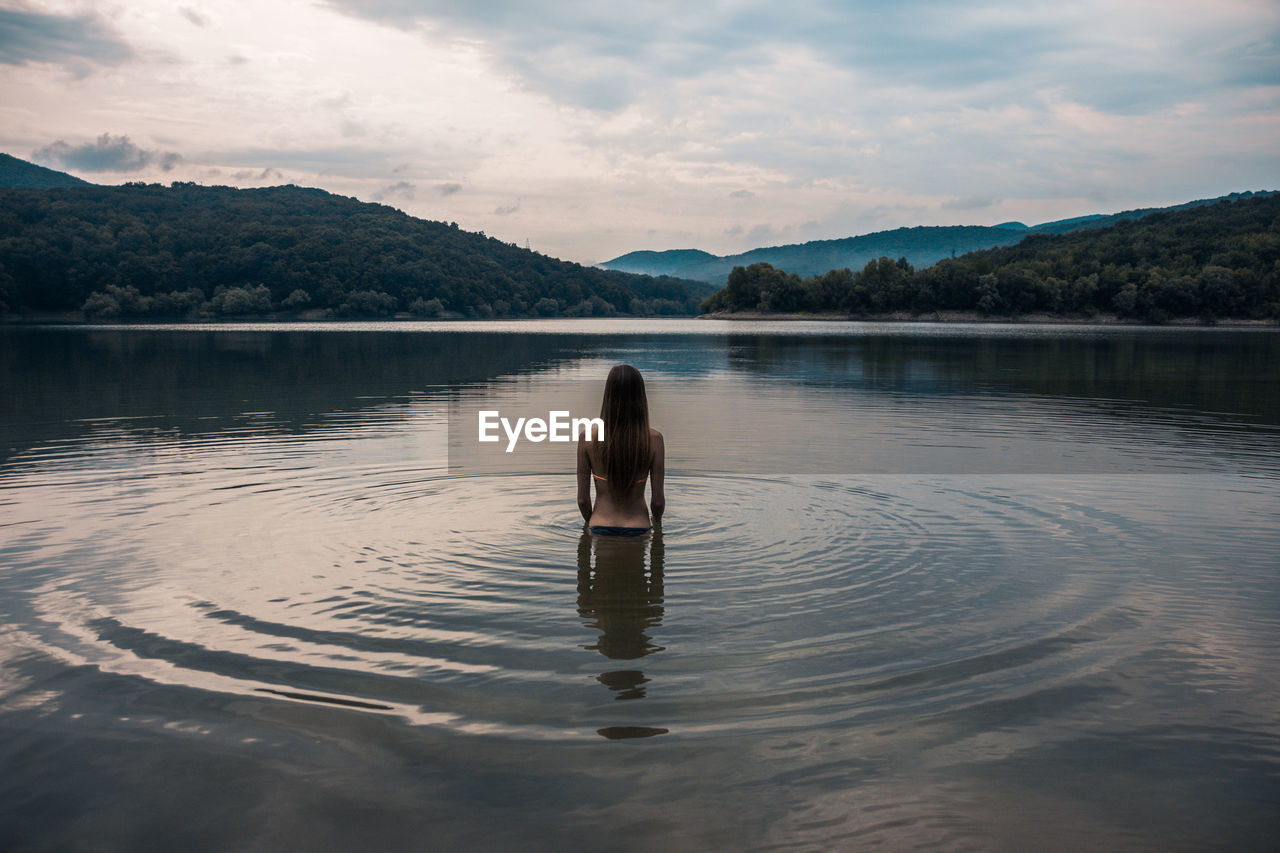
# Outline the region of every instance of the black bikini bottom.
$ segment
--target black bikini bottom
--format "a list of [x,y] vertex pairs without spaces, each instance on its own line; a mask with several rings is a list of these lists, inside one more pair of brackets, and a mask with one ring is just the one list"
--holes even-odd
[[640,536],[650,531],[651,527],[633,527],[611,526],[590,526],[589,529],[592,534],[616,536]]

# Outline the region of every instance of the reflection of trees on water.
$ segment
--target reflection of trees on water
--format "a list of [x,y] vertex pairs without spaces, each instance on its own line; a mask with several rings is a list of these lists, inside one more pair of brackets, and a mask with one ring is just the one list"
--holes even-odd
[[[660,625],[663,614],[663,579],[664,547],[660,528],[655,528],[651,536],[631,537],[594,536],[584,530],[578,549],[578,611],[589,627],[600,631],[599,638],[585,648],[596,651],[613,661],[634,661],[663,649],[653,641],[650,630]],[[601,673],[596,679],[616,693],[616,700],[643,698],[648,680],[639,668],[622,667]]]
[[8,404],[0,430],[0,461],[9,453],[53,440],[76,440],[97,430],[96,422],[109,420],[126,435],[148,436],[162,429],[178,438],[246,427],[242,413],[272,413],[270,421],[254,423],[254,431],[299,434],[331,428],[334,416],[390,405],[404,407],[417,394],[458,394],[457,387],[528,374],[593,357],[616,359],[615,349],[653,346],[657,352],[675,353],[672,369],[705,370],[722,367],[722,350],[699,336],[611,336],[572,334],[360,330],[356,332],[319,328],[235,330],[79,327],[54,329],[0,326],[0,398]]
[[310,330],[236,331],[77,328],[60,330],[0,327],[0,396],[9,404],[0,439],[0,458],[34,444],[79,438],[98,429],[94,422],[112,419],[117,430],[144,433],[170,429],[178,437],[246,427],[242,413],[272,412],[270,423],[255,423],[255,430],[296,433],[329,428],[333,415],[404,402],[416,394],[447,393],[451,387],[529,373],[587,358],[615,358],[621,348],[667,374],[710,376],[724,370],[817,386],[856,386],[867,391],[943,397],[991,390],[1095,403],[1104,399],[1115,416],[1148,419],[1151,407],[1193,407],[1205,419],[1225,419],[1235,428],[1244,423],[1280,424],[1280,395],[1259,393],[1259,384],[1280,372],[1280,338],[1267,332],[1170,330],[1166,332],[1114,330],[1103,333],[981,336],[940,331],[933,335],[873,334],[846,336],[755,335],[623,335],[388,332],[371,330],[354,333]]
[[0,393],[13,404],[0,431],[0,446],[16,449],[56,439],[74,439],[95,429],[93,421],[111,419],[126,433],[148,434],[165,429],[178,438],[246,427],[241,413],[272,413],[270,422],[254,424],[257,431],[299,434],[332,426],[333,415],[393,404],[403,405],[415,394],[444,392],[451,387],[531,372],[576,359],[598,340],[589,336],[533,335],[487,333],[452,334],[376,331],[237,331],[79,328],[52,330],[0,327]]
[[732,370],[816,385],[857,385],[873,392],[909,392],[917,396],[941,396],[987,390],[1052,397],[1060,400],[1109,401],[1114,415],[1146,418],[1151,406],[1191,406],[1207,416],[1223,411],[1234,425],[1239,413],[1269,424],[1280,423],[1280,406],[1275,395],[1257,394],[1259,377],[1273,376],[1280,367],[1280,343],[1273,334],[1234,330],[1175,330],[1161,331],[1113,329],[1106,332],[1074,334],[1064,331],[1023,336],[1004,334],[985,336],[941,331],[933,335],[875,334],[848,336],[729,335],[725,340],[726,359]]

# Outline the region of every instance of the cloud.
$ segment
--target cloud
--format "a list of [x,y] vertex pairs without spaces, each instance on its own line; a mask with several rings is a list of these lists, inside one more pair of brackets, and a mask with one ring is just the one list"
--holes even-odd
[[[752,225],[759,244],[837,237],[906,225],[1007,220],[1038,221],[1159,204],[1275,185],[1280,97],[1280,3],[1238,0],[1220,2],[985,0],[981,4],[824,0],[601,4],[580,0],[266,0],[241,8],[199,0],[129,3],[76,0],[0,0],[0,35],[1,104],[10,151],[43,150],[49,158],[161,174],[155,148],[179,150],[187,159],[169,174],[201,180],[214,165],[246,186],[285,182],[261,164],[274,162],[293,181],[372,201],[376,194],[412,214],[433,216],[446,206],[453,218],[578,259],[593,259],[617,244],[633,250],[652,231],[659,247],[691,245],[718,252],[739,251]],[[114,137],[89,146],[105,127],[137,136],[132,151]],[[121,63],[87,80],[70,80],[66,69],[99,72],[108,61]],[[536,198],[537,216],[520,217],[522,198]]]
[[494,0],[473,4],[438,2],[407,3],[400,0],[330,0],[330,6],[348,15],[404,29],[422,26],[488,47],[498,68],[533,90],[550,95],[554,100],[598,111],[615,111],[637,101],[658,76],[689,77],[715,66],[730,51],[731,35],[718,33],[705,14],[671,1],[619,6],[581,2],[520,2],[516,0]]
[[233,173],[229,176],[234,180],[241,181],[254,181],[258,182],[270,180],[283,180],[284,176],[280,170],[270,167],[266,167],[260,171],[250,170],[241,170]]
[[397,198],[411,201],[415,198],[416,190],[416,185],[405,181],[401,181],[385,187],[381,190],[373,194],[373,198],[378,201],[388,200]]
[[0,63],[19,65],[35,62],[58,62],[81,63],[85,61],[103,65],[116,65],[134,57],[132,49],[107,25],[93,14],[60,15],[13,9],[0,9]]
[[952,210],[965,211],[981,209],[1001,204],[1002,198],[987,196],[971,196],[944,201],[940,206],[942,210]]
[[[346,14],[404,29],[419,26],[486,47],[499,68],[559,102],[610,112],[644,100],[659,101],[673,92],[672,84],[718,72],[738,72],[775,65],[779,58],[803,50],[835,68],[856,73],[865,85],[957,92],[967,90],[972,97],[1004,99],[1051,85],[1062,86],[1070,97],[1099,108],[1131,111],[1162,108],[1229,77],[1276,80],[1276,41],[1280,22],[1261,5],[1220,14],[1176,8],[1156,17],[1138,6],[1087,0],[1074,5],[1042,0],[1014,3],[940,4],[933,0],[873,0],[852,4],[839,0],[797,0],[783,5],[766,0],[746,0],[730,7],[665,0],[620,5],[556,0],[493,0],[467,4],[436,0],[329,0],[329,5]],[[1241,16],[1252,19],[1252,42],[1240,49]]]
[[[1280,109],[1280,4],[1238,0],[1217,4],[1035,0],[991,0],[970,4],[915,0],[798,0],[782,5],[763,0],[708,5],[662,0],[604,5],[581,0],[318,0],[360,23],[381,26],[387,38],[420,38],[426,51],[459,50],[487,78],[496,75],[526,104],[529,133],[517,144],[485,127],[474,138],[490,140],[478,167],[467,170],[469,186],[506,186],[512,197],[561,198],[582,242],[620,240],[609,228],[590,238],[602,207],[627,205],[619,230],[677,218],[711,248],[728,248],[746,235],[724,232],[738,220],[750,229],[757,205],[767,198],[773,230],[754,234],[759,243],[828,238],[911,224],[949,224],[966,216],[1035,219],[1075,215],[1085,195],[1106,186],[1136,207],[1274,182],[1276,158],[1271,138]],[[598,184],[600,207],[582,203],[564,159],[581,162],[583,182]],[[459,213],[481,217],[500,202],[472,192],[458,199]],[[513,162],[538,164],[526,174],[509,166]],[[671,241],[674,223],[658,230]]]
[[1062,14],[982,14],[958,4],[955,9],[921,0],[896,0],[850,5],[841,0],[800,0],[780,5],[761,0],[749,1],[722,12],[712,5],[691,7],[682,0],[656,0],[641,4],[562,3],[558,1],[496,0],[460,5],[441,0],[411,3],[401,0],[332,0],[332,5],[345,13],[402,28],[424,24],[488,45],[501,68],[557,100],[594,110],[616,110],[635,102],[665,82],[696,78],[715,70],[750,68],[771,64],[778,54],[800,47],[841,68],[857,70],[869,78],[901,85],[958,88],[988,81],[1013,78],[1036,68],[1042,55],[1067,53],[1083,33],[1062,25]]
[[135,172],[152,165],[158,165],[163,171],[169,171],[183,159],[178,153],[145,150],[137,147],[127,136],[114,137],[104,132],[94,142],[75,145],[59,140],[34,152],[32,156],[39,161],[52,162],[64,167],[90,172]]

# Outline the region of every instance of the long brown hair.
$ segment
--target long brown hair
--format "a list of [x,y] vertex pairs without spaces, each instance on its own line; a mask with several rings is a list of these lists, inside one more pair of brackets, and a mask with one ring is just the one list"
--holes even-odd
[[600,416],[605,426],[605,437],[601,450],[601,460],[610,493],[620,497],[638,480],[647,475],[652,456],[647,398],[643,379],[639,371],[631,365],[621,364],[613,367],[607,377]]

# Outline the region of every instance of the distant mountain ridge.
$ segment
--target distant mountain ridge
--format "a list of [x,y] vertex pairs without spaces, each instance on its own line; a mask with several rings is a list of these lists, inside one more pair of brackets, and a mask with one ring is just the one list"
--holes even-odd
[[904,258],[916,269],[928,268],[939,261],[974,251],[1016,244],[1029,235],[1039,233],[1061,234],[1077,230],[1106,227],[1127,220],[1136,220],[1153,213],[1181,210],[1270,194],[1274,191],[1232,193],[1218,198],[1198,200],[1163,208],[1143,208],[1111,214],[1095,214],[1028,226],[1014,221],[994,226],[925,226],[905,227],[852,237],[753,249],[743,253],[721,256],[695,249],[631,252],[600,264],[601,268],[640,274],[665,275],[723,286],[734,267],[761,262],[804,277],[822,274],[834,269],[860,269],[877,257]]
[[45,189],[78,186],[90,186],[90,183],[66,173],[39,166],[4,153],[0,153],[0,187],[16,188]]

